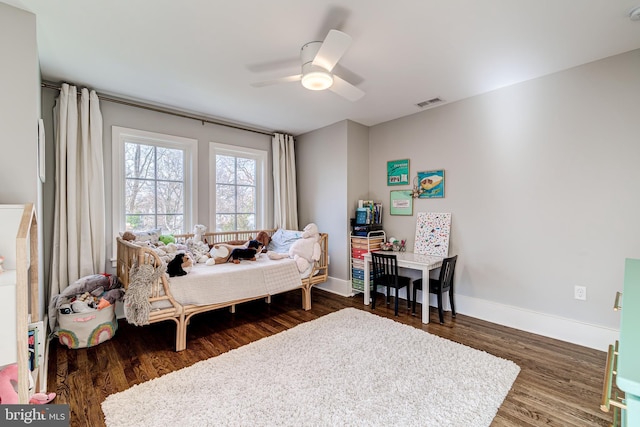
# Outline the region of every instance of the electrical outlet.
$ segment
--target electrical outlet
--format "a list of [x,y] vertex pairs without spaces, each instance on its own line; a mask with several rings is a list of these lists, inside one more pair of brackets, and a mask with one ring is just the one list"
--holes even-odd
[[587,291],[585,286],[577,286],[577,284],[574,288],[574,299],[580,300],[584,300],[588,299],[586,295]]

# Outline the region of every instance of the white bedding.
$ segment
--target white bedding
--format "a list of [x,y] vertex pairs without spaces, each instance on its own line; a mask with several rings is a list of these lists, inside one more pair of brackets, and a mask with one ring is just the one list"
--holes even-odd
[[195,264],[187,275],[169,278],[171,291],[175,299],[183,305],[203,305],[223,303],[249,298],[275,294],[297,288],[301,286],[301,276],[294,261],[290,259],[271,260],[264,253],[255,261],[242,260],[240,264],[228,263],[209,266],[202,264]]

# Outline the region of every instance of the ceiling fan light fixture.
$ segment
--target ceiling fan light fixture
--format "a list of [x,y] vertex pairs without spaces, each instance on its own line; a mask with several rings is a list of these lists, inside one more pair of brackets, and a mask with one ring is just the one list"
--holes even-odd
[[329,88],[333,85],[333,77],[330,72],[320,71],[312,71],[303,75],[301,81],[302,84],[306,89],[319,91],[320,90],[325,90]]

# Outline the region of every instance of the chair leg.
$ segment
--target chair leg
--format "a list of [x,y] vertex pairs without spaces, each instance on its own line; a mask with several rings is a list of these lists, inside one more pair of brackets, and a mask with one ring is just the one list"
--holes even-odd
[[394,306],[394,315],[398,317],[399,305],[398,292],[398,288],[395,289]]
[[442,302],[442,292],[438,292],[437,295],[437,299],[439,315],[439,319],[441,324],[444,324],[444,320]]
[[408,285],[407,288],[407,309],[410,310],[411,308],[411,300],[410,285]]
[[371,308],[374,309],[375,309],[376,296],[376,292],[377,286],[374,284],[372,287],[370,298],[371,298]]
[[448,292],[449,294],[449,299],[451,307],[452,315],[452,317],[456,317],[455,305],[454,304],[453,290],[451,287]]
[[390,288],[391,287],[387,286],[386,299],[386,305],[389,306],[390,304]]

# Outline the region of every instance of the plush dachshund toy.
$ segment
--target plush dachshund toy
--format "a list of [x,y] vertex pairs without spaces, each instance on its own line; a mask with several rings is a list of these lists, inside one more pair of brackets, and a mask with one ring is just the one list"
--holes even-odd
[[247,248],[235,248],[231,253],[231,258],[234,264],[239,264],[241,259],[256,261],[256,254],[262,251],[263,244],[256,240],[250,240]]

